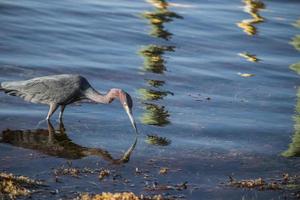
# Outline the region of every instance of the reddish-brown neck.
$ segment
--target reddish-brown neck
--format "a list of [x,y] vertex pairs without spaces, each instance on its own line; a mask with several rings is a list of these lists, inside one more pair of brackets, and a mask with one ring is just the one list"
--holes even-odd
[[107,94],[103,95],[98,92],[95,90],[91,88],[88,88],[84,93],[85,96],[89,99],[95,102],[99,103],[108,104],[112,102],[115,98],[119,98],[121,90],[120,89],[116,89],[114,88],[110,90]]

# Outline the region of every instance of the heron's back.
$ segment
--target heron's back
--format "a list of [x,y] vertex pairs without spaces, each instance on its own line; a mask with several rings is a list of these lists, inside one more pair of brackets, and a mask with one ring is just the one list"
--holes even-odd
[[4,92],[14,96],[19,96],[30,102],[37,103],[49,104],[53,103],[62,104],[67,104],[83,98],[82,91],[83,91],[90,87],[90,85],[87,80],[83,77],[78,75],[64,74],[62,75],[56,75],[40,77],[28,80],[22,81],[18,81],[2,82],[0,85],[0,90],[4,90]]

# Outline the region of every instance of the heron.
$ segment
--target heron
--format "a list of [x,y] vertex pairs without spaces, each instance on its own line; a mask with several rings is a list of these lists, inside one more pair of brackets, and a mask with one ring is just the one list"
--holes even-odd
[[118,99],[125,110],[135,131],[137,134],[137,129],[135,121],[132,112],[133,102],[131,97],[128,93],[121,89],[115,88],[110,89],[106,94],[102,94],[92,87],[90,83],[83,76],[74,74],[63,74],[59,75],[52,75],[34,78],[32,79],[20,81],[9,81],[0,83],[0,91],[3,91],[7,94],[14,96],[18,96],[29,102],[49,105],[49,111],[45,121],[49,121],[51,117],[60,106],[61,109],[59,115],[59,120],[62,121],[63,116],[66,106],[73,103],[82,101],[86,100],[91,101],[97,103],[106,104],[110,104],[114,99]]

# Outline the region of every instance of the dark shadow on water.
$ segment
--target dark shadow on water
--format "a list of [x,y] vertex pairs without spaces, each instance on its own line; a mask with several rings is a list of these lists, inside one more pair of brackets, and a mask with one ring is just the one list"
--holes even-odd
[[3,131],[0,136],[0,142],[8,144],[15,146],[33,150],[40,152],[47,155],[68,159],[80,159],[87,156],[95,156],[100,157],[105,160],[113,164],[121,164],[129,162],[131,154],[135,148],[139,137],[136,137],[133,143],[123,155],[119,158],[113,158],[111,154],[107,150],[99,148],[94,148],[84,147],[77,144],[72,141],[68,136],[62,122],[56,131],[50,122],[48,124],[48,129],[25,130],[12,130],[8,129]]

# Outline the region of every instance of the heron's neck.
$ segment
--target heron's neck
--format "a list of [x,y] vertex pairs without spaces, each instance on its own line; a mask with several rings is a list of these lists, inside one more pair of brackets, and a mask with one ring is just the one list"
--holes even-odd
[[116,97],[111,90],[106,94],[104,95],[100,94],[99,92],[92,88],[88,88],[90,89],[87,89],[84,93],[87,98],[95,102],[99,103],[108,104],[112,102]]

